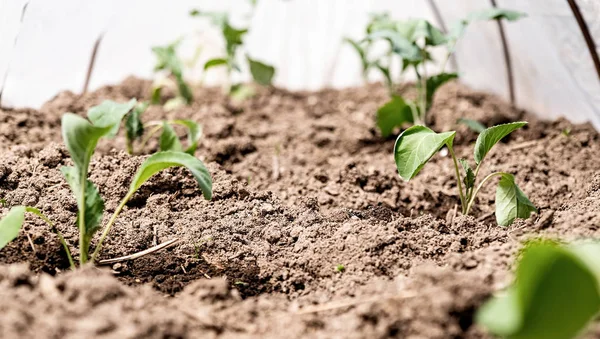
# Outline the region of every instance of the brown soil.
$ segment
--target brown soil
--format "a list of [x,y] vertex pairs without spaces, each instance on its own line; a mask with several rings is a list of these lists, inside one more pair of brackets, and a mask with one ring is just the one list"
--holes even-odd
[[[568,240],[600,234],[600,159],[599,134],[589,125],[572,125],[563,120],[543,122],[493,97],[451,82],[436,97],[431,122],[435,130],[457,129],[457,154],[472,159],[472,144],[477,135],[454,123],[458,117],[473,118],[490,125],[524,118],[531,123],[494,149],[481,172],[504,170],[515,174],[521,188],[539,208],[541,213],[507,228],[497,227],[493,214],[494,188],[483,189],[472,217],[454,213],[458,201],[451,159],[437,155],[411,183],[400,181],[392,158],[393,138],[384,141],[375,131],[373,118],[376,108],[386,100],[386,90],[378,85],[335,91],[292,93],[277,89],[263,89],[258,96],[238,105],[228,103],[218,89],[198,89],[195,104],[168,113],[152,106],[143,119],[188,118],[203,123],[204,137],[196,155],[206,161],[214,179],[214,199],[206,202],[185,170],[172,169],[155,176],[132,199],[119,218],[102,253],[103,259],[131,254],[176,237],[181,241],[175,246],[142,258],[101,269],[90,267],[67,273],[68,261],[55,236],[41,220],[28,216],[20,237],[0,251],[0,337],[98,338],[295,337],[348,338],[400,337],[405,338],[480,338],[490,336],[473,323],[473,313],[487,297],[510,282],[510,266],[521,241],[532,237],[549,236]],[[118,86],[109,86],[82,97],[65,91],[38,110],[0,110],[0,197],[7,201],[0,211],[4,215],[10,206],[24,204],[39,207],[55,223],[76,253],[75,202],[58,169],[70,161],[60,139],[60,116],[67,111],[84,114],[87,108],[109,98],[118,101],[147,98],[149,82],[131,78]],[[126,155],[123,137],[103,142],[91,165],[91,178],[106,200],[106,218],[116,207],[144,156]],[[155,141],[143,153],[156,150]],[[344,264],[343,273],[334,269]]]

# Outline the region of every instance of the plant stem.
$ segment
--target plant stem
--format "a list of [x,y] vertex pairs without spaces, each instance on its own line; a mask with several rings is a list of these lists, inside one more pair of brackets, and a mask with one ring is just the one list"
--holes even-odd
[[463,193],[462,185],[461,180],[459,169],[458,162],[453,149],[451,145],[447,144],[448,149],[450,154],[452,157],[454,164],[457,180],[459,193],[461,204],[461,210],[463,214],[465,214],[466,208],[465,197]]
[[126,143],[127,152],[129,155],[133,155],[133,144],[132,140],[129,140],[129,138],[127,138]]
[[162,122],[160,125],[156,125],[148,123],[148,125],[154,125],[155,127],[151,130],[148,132],[147,136],[143,139],[142,140],[140,144],[139,150],[143,150],[145,147],[150,138],[162,128]]
[[468,202],[468,204],[466,208],[466,213],[464,214],[468,214],[474,202],[476,196],[479,191],[486,182],[495,176],[498,176],[508,174],[504,172],[494,172],[485,177],[472,193],[472,194]]
[[103,241],[104,241],[108,234],[117,217],[131,197],[136,191],[130,191],[123,199],[114,212],[104,229],[100,239],[95,249],[91,258],[92,262],[95,262],[98,255],[101,249]]
[[57,229],[53,227],[53,230],[57,235],[66,253],[70,266],[71,270],[75,270],[76,268],[75,264],[67,244],[61,232],[57,230]]
[[422,66],[423,66],[423,73],[420,80],[421,80],[421,109],[422,113],[421,114],[421,119],[423,120],[425,127],[427,124],[427,78],[428,78],[426,66],[426,57],[425,50],[421,48],[421,53],[423,60]]
[[413,101],[407,100],[407,104],[409,105],[413,119],[413,124],[416,125],[422,125],[422,123],[420,120],[417,107],[416,106]]
[[85,190],[84,192],[86,182],[82,183],[82,197],[80,200],[83,202],[79,208],[79,213],[78,217],[79,221],[79,245],[80,259],[79,257],[80,266],[86,263],[88,258],[89,243],[86,238],[85,223]]
[[56,233],[67,255],[67,256],[70,266],[71,269],[75,271],[76,267],[73,259],[67,244],[61,232],[57,229],[52,221],[44,215],[40,213],[40,214],[35,213],[37,215],[50,226],[52,231]]

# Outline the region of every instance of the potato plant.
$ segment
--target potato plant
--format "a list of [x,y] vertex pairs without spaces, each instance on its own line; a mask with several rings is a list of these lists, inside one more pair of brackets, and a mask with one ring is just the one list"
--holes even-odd
[[512,286],[492,298],[479,309],[475,318],[476,322],[486,328],[492,333],[500,337],[530,339],[560,339],[577,338],[600,311],[600,267],[598,259],[600,255],[600,244],[593,242],[576,243],[568,245],[562,245],[549,241],[534,241],[527,245],[520,256],[515,274],[515,280]]
[[[378,109],[376,119],[377,125],[383,137],[389,137],[397,127],[401,127],[406,124],[426,125],[428,121],[427,115],[432,105],[435,92],[445,83],[458,77],[457,73],[446,72],[447,62],[454,52],[456,44],[470,23],[482,20],[504,20],[515,21],[526,15],[524,13],[503,9],[494,8],[487,10],[471,13],[467,18],[456,23],[448,33],[444,33],[427,20],[422,19],[394,20],[386,15],[373,16],[366,29],[366,38],[361,41],[349,41],[361,59],[363,74],[366,78],[367,71],[374,67],[380,70],[384,76],[392,99]],[[411,100],[396,93],[394,83],[396,78],[391,74],[391,55],[400,60],[401,74],[409,70],[414,71],[417,77],[416,86],[417,94],[415,99]],[[434,48],[444,48],[446,52],[446,57],[442,64],[440,73],[428,74],[427,65],[433,61],[432,52]],[[386,41],[388,46],[388,52],[375,59],[369,59],[369,51],[376,41]]]
[[[184,81],[183,72],[184,64],[177,55],[177,47],[179,46],[180,40],[174,42],[165,46],[158,46],[151,48],[156,57],[156,64],[154,68],[155,72],[164,71],[168,73],[169,78],[175,82],[178,93],[177,97],[164,104],[168,107],[184,104],[190,105],[193,101],[193,94],[188,84]],[[153,104],[160,104],[162,89],[166,84],[163,82],[154,83],[151,102]]]
[[[485,129],[478,137],[474,149],[475,171],[469,164],[467,160],[457,159],[453,149],[453,142],[456,131],[437,133],[424,126],[416,125],[405,130],[398,136],[394,148],[394,155],[398,173],[404,180],[408,181],[416,176],[424,166],[442,147],[446,146],[453,160],[461,205],[462,214],[468,215],[475,201],[477,194],[484,184],[496,177],[500,178],[496,193],[496,207],[495,212],[497,223],[503,226],[508,226],[517,218],[528,218],[532,212],[537,212],[535,207],[517,185],[513,174],[502,172],[494,172],[488,175],[476,186],[476,181],[483,161],[495,144],[513,131],[524,126],[527,122],[515,122],[496,126]],[[464,170],[464,176],[461,180],[460,167]]]
[[[126,145],[128,154],[134,154],[134,144],[136,140],[141,139],[139,149],[143,149],[149,140],[158,132],[162,131],[159,138],[159,147],[160,151],[183,151],[191,155],[195,154],[202,131],[200,125],[190,120],[182,119],[155,121],[151,121],[144,124],[141,119],[142,115],[148,107],[148,103],[143,102],[139,103],[134,99],[126,103],[119,103],[109,100],[105,100],[99,105],[91,108],[88,112],[88,119],[94,124],[101,124],[105,121],[119,118],[125,121],[126,135]],[[186,128],[188,133],[188,143],[187,147],[183,147],[173,127],[174,126],[181,126]]]
[[208,60],[204,65],[204,71],[217,67],[225,67],[228,79],[228,92],[230,96],[235,99],[242,100],[253,95],[254,91],[251,87],[238,83],[233,83],[232,76],[234,72],[242,72],[239,61],[241,53],[244,59],[255,83],[264,86],[271,86],[275,72],[275,68],[253,58],[247,53],[242,53],[239,51],[243,48],[245,35],[247,34],[249,28],[236,28],[230,23],[230,19],[227,13],[203,12],[194,9],[190,13],[191,16],[209,18],[212,24],[219,28],[225,42],[225,56]]
[[[76,222],[79,232],[79,262],[81,266],[90,261],[94,262],[100,253],[102,246],[117,218],[125,205],[142,185],[155,174],[167,168],[179,166],[186,167],[193,175],[206,199],[211,199],[212,193],[212,182],[210,174],[203,163],[192,155],[179,151],[162,151],[149,156],[142,164],[133,177],[128,191],[106,224],[101,227],[104,209],[104,202],[97,188],[88,178],[90,160],[100,139],[116,135],[122,119],[136,103],[131,101],[127,104],[104,103],[91,109],[88,113],[89,120],[72,113],[63,114],[61,126],[63,139],[74,166],[63,166],[61,170],[74,195],[78,210]],[[28,206],[15,206],[0,222],[0,249],[17,236],[24,220],[24,214],[28,212],[37,215],[54,227],[51,222],[36,209]],[[101,235],[90,258],[90,248],[93,237],[102,228]],[[75,266],[67,244],[59,232],[59,238],[68,254],[71,266]]]

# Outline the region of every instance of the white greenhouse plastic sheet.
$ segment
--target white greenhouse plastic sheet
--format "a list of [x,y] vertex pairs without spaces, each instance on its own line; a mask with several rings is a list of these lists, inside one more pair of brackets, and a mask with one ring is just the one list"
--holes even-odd
[[[157,0],[87,0],[0,0],[0,80],[6,78],[3,90],[2,105],[38,107],[61,90],[82,91],[94,43],[102,36],[90,85],[91,89],[118,82],[130,74],[150,79],[154,60],[150,48],[184,37],[181,52],[184,59],[191,59],[198,45],[202,47],[202,61],[220,54],[223,44],[217,32],[207,23],[187,15],[192,8],[208,11],[229,11],[236,23],[244,23],[250,8],[248,0],[179,0],[175,1]],[[492,1],[478,0],[411,0],[397,1],[373,0],[259,0],[247,40],[248,53],[255,58],[274,65],[277,69],[275,84],[292,90],[355,86],[362,83],[359,61],[350,47],[342,43],[342,37],[361,38],[369,13],[388,11],[395,18],[423,17],[439,25],[448,26],[471,11],[491,6]],[[590,121],[600,129],[600,80],[581,30],[567,0],[496,0],[497,6],[526,12],[528,17],[517,22],[503,24],[512,71],[516,104],[548,118],[564,116],[575,122]],[[456,61],[462,80],[471,87],[495,93],[509,100],[509,86],[503,48],[497,23],[490,22],[471,25],[457,47]],[[596,0],[575,0],[599,52],[600,38],[600,2]],[[218,84],[225,75],[215,69],[208,74],[206,84]],[[188,75],[191,81],[200,79],[202,67],[196,66]],[[440,11],[441,21],[434,15],[432,3]],[[24,4],[28,5],[21,22]],[[240,80],[249,79],[245,73]]]

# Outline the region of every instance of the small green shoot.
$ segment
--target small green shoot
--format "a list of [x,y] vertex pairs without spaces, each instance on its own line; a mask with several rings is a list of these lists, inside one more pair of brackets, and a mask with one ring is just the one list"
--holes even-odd
[[[239,52],[244,44],[244,38],[248,32],[248,28],[236,28],[230,23],[230,19],[227,13],[205,12],[197,10],[190,11],[190,16],[208,18],[212,23],[220,29],[225,43],[225,56],[208,60],[204,65],[204,71],[217,67],[225,67],[227,72],[228,80],[228,92],[231,98],[238,101],[243,100],[254,95],[254,90],[249,86],[237,83],[233,83],[232,78],[233,72],[240,72],[241,68],[239,62],[240,57]],[[275,68],[251,57],[245,52],[244,59],[255,83],[264,86],[271,86],[275,73]]]
[[546,242],[534,243],[526,246],[518,263],[515,275],[515,281],[511,287],[491,299],[478,310],[475,318],[477,323],[484,326],[492,333],[501,337],[527,339],[565,339],[578,337],[588,324],[600,312],[600,260],[600,245],[596,243],[585,243],[562,246]]
[[[100,230],[104,212],[104,202],[93,182],[88,179],[89,164],[100,138],[113,136],[117,133],[122,119],[135,104],[134,99],[126,104],[113,104],[107,102],[88,110],[89,121],[72,113],[65,113],[62,118],[62,133],[64,142],[73,162],[74,166],[63,166],[61,170],[75,197],[78,209],[76,224],[79,230],[79,261],[80,265],[96,260],[104,242],[122,209],[140,187],[153,175],[167,168],[180,166],[185,167],[190,171],[196,180],[205,198],[210,200],[212,196],[212,182],[209,172],[200,160],[189,154],[179,151],[164,151],[153,154],[144,161],[134,176],[130,186],[129,190],[105,225],[90,260],[89,255],[91,242],[95,234]],[[20,206],[12,208],[7,216],[0,220],[0,249],[17,236],[24,220],[24,213],[28,212],[36,214],[52,225],[39,211],[29,207]],[[62,243],[70,257],[66,242],[59,233]]]
[[[183,63],[177,55],[177,48],[180,42],[180,39],[168,45],[152,47],[152,50],[156,57],[157,61],[154,70],[157,71],[166,71],[175,83],[178,90],[178,97],[174,100],[178,100],[188,105],[193,102],[193,95],[191,90],[185,81],[183,75]],[[152,104],[159,104],[160,102],[162,85],[155,85],[152,92]]]
[[563,136],[568,137],[569,137],[571,133],[571,129],[570,128],[566,128],[562,130],[561,133]]
[[[389,137],[396,128],[409,124],[426,125],[428,121],[428,113],[431,108],[436,91],[446,82],[458,78],[458,74],[446,72],[446,65],[455,50],[456,43],[463,34],[467,26],[474,21],[489,20],[505,20],[514,21],[524,16],[524,13],[494,8],[495,9],[471,13],[467,19],[461,20],[446,34],[427,20],[422,19],[394,20],[387,15],[373,16],[367,27],[366,38],[360,41],[345,39],[354,48],[361,60],[363,75],[366,79],[369,69],[378,68],[383,73],[390,95],[392,99],[377,111],[377,125],[383,137]],[[401,98],[395,93],[395,77],[391,75],[391,67],[393,57],[399,58],[401,66],[400,76],[404,74],[407,70],[411,70],[416,74],[417,80],[416,84],[417,94],[415,99]],[[441,71],[436,74],[428,74],[427,64],[433,61],[432,54],[433,49],[439,47],[446,48],[446,58],[442,64]],[[369,50],[376,41],[386,41],[388,46],[388,51],[377,58],[372,58],[369,54]]]
[[[181,119],[157,121],[151,121],[145,124],[142,122],[141,117],[148,107],[148,103],[142,102],[138,104],[134,98],[127,103],[123,104],[108,100],[103,101],[100,105],[91,108],[88,112],[88,119],[95,125],[109,124],[114,123],[113,128],[107,136],[111,137],[117,134],[121,120],[125,119],[127,153],[131,154],[135,153],[134,147],[136,139],[141,141],[138,149],[143,149],[150,139],[162,130],[159,140],[159,145],[160,151],[172,151],[185,152],[193,156],[197,148],[199,141],[202,135],[202,130],[200,125],[190,120]],[[174,126],[180,126],[187,129],[188,141],[187,147],[183,147],[173,127]]]
[[339,273],[343,273],[345,270],[345,266],[342,264],[338,264],[337,266],[336,264],[335,270],[334,268],[335,272]]
[[[416,176],[424,166],[442,147],[446,146],[453,160],[457,181],[462,213],[468,215],[475,201],[476,195],[484,184],[496,176],[500,178],[496,193],[496,220],[499,225],[508,226],[517,218],[528,218],[532,212],[537,212],[535,207],[517,185],[512,174],[504,172],[495,172],[488,175],[476,186],[475,185],[478,174],[485,157],[496,143],[513,131],[526,125],[526,122],[515,122],[487,128],[478,136],[474,151],[475,169],[474,171],[466,160],[456,158],[453,148],[453,142],[456,131],[437,133],[424,126],[416,125],[407,129],[398,136],[394,148],[394,155],[398,173],[404,180],[408,181]],[[464,171],[464,176],[461,180],[460,167]]]

